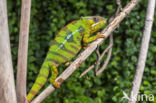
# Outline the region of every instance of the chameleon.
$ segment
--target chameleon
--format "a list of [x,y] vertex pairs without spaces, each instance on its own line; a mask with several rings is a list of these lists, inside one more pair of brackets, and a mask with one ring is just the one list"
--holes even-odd
[[58,72],[57,68],[60,64],[64,64],[68,62],[75,56],[76,56],[81,49],[85,44],[90,45],[88,44],[98,39],[99,38],[105,38],[105,36],[100,34],[100,32],[99,32],[95,35],[90,35],[103,28],[104,28],[107,22],[107,19],[99,16],[85,16],[87,17],[82,17],[78,20],[75,20],[68,24],[64,27],[61,29],[52,42],[52,43],[47,54],[45,59],[42,65],[39,73],[37,78],[36,78],[35,82],[29,92],[27,96],[27,99],[29,103],[37,93],[40,90],[47,80],[49,73],[53,74],[52,75],[49,79],[51,84],[56,88],[60,88],[60,84],[56,81],[55,80],[58,74]]

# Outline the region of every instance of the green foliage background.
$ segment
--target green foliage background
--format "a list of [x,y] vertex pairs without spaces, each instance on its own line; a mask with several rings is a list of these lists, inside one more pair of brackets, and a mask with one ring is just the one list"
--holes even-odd
[[[100,76],[96,77],[94,76],[94,72],[90,71],[87,75],[82,78],[79,78],[80,74],[92,64],[96,61],[96,54],[94,53],[83,63],[77,71],[73,73],[71,77],[64,82],[61,88],[52,93],[43,103],[126,103],[126,100],[121,99],[123,95],[122,91],[124,91],[128,94],[130,91],[132,84],[133,77],[135,72],[140,45],[144,23],[146,8],[147,0],[143,0],[121,23],[118,29],[113,32],[114,38],[113,52],[112,53],[111,60],[108,65],[106,70]],[[28,81],[27,79],[28,86],[27,90],[29,90],[33,83],[38,73],[45,56],[52,41],[55,36],[62,27],[66,24],[73,20],[78,19],[82,16],[97,15],[103,16],[107,18],[111,17],[114,13],[116,8],[116,4],[115,0],[51,0],[45,0],[47,1],[39,0],[32,0],[31,18],[30,29],[28,57]],[[154,22],[153,30],[149,48],[145,70],[142,83],[140,90],[140,94],[152,94],[156,96],[156,38],[156,18]],[[8,0],[7,5],[8,3],[9,28],[11,43],[12,55],[14,67],[15,74],[16,74],[17,62],[17,56],[19,32],[20,17],[21,7],[21,0]],[[109,39],[102,44],[101,48],[101,52],[106,47]],[[121,0],[123,8],[130,0]],[[58,71],[62,72],[66,67],[64,66],[60,66]],[[155,102],[146,102],[140,103],[153,103]],[[50,83],[48,82],[46,86]]]

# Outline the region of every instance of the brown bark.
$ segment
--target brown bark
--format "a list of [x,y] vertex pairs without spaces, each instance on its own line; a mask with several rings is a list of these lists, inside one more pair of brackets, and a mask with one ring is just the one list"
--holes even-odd
[[6,4],[6,0],[0,0],[0,103],[17,103],[16,98],[15,88],[14,79],[13,71],[12,60],[11,56],[10,43],[8,27],[7,10]]

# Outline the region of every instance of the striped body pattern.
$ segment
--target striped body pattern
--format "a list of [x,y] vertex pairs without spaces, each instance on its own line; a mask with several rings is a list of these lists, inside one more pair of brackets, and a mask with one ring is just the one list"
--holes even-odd
[[57,67],[61,64],[69,62],[73,57],[77,55],[77,54],[81,49],[83,47],[83,43],[87,43],[87,44],[99,38],[104,37],[104,36],[99,34],[99,32],[97,35],[91,36],[90,35],[95,32],[102,28],[106,25],[106,19],[99,16],[90,16],[88,17],[83,17],[79,20],[76,20],[68,24],[63,28],[62,28],[53,41],[51,46],[50,47],[46,57],[43,63],[38,76],[33,86],[28,94],[27,99],[29,101],[31,101],[38,91],[40,90],[47,80],[48,76],[51,70],[52,77],[51,75],[50,80],[50,81],[53,86],[57,88],[61,87],[60,86],[55,80],[58,74]]
[[47,55],[46,60],[46,61],[55,62],[56,64],[60,64],[65,63],[67,62],[77,54],[80,50],[82,46],[81,45],[82,36],[81,33],[85,31],[84,30],[85,25],[81,23],[83,22],[81,21],[74,21],[74,22],[69,24],[60,31],[55,39],[52,44],[48,53],[50,55]]

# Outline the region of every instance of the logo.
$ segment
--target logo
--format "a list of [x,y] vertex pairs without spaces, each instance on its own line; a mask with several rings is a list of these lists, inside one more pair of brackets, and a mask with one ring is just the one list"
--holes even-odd
[[132,92],[131,96],[132,94],[132,98],[129,98],[129,97],[126,93],[125,91],[121,91],[123,92],[122,102],[124,100],[137,101],[154,101],[154,95],[152,94],[146,95],[148,94],[142,94],[138,93],[138,96],[135,96],[137,95]]

